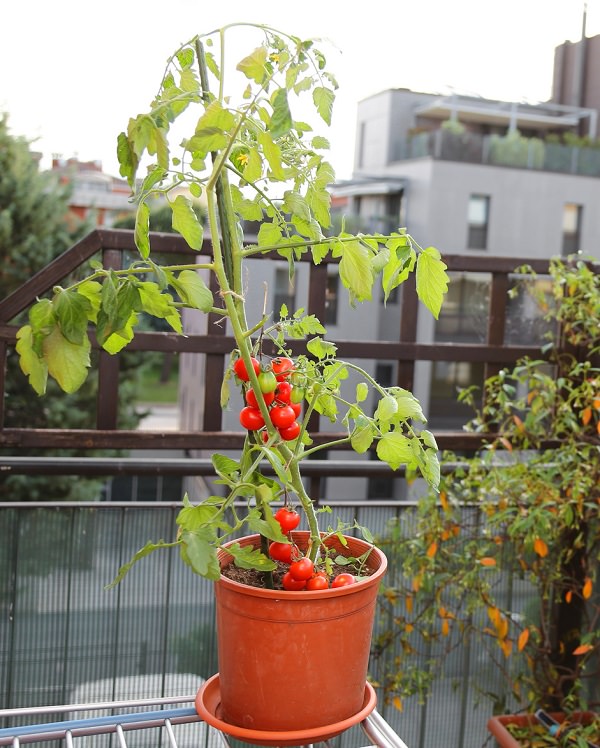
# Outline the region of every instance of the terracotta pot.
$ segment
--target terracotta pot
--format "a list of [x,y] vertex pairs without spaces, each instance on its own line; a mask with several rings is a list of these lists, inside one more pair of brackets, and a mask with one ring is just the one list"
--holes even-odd
[[[507,725],[515,725],[519,727],[524,727],[538,725],[540,724],[533,714],[525,714],[521,715],[511,714],[495,716],[489,719],[487,725],[488,730],[495,738],[500,748],[521,748],[522,744],[511,735],[507,728]],[[578,712],[571,715],[572,719],[589,725],[593,720],[595,716],[593,712]],[[561,724],[565,718],[565,714],[561,713],[551,713],[551,717]]]
[[[373,548],[368,560],[371,576],[355,584],[335,589],[293,592],[250,587],[223,577],[215,584],[220,696],[219,720],[242,728],[263,731],[303,731],[330,725],[350,719],[364,709],[366,678],[378,588],[387,567],[386,557],[379,549]],[[361,556],[371,547],[362,540],[348,537],[348,549],[344,548],[336,537],[330,545],[344,555]],[[306,547],[309,532],[294,532],[293,537],[300,548]],[[258,536],[249,536],[237,541],[244,545],[258,545]],[[220,559],[222,567],[231,561],[229,554],[222,553]]]

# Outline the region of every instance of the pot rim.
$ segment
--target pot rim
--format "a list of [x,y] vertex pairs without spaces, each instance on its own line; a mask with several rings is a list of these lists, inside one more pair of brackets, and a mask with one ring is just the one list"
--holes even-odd
[[[358,543],[364,546],[364,551],[371,547],[371,553],[379,562],[374,571],[370,576],[361,579],[354,584],[321,590],[303,590],[295,591],[270,589],[248,585],[230,579],[221,574],[217,583],[237,592],[251,595],[257,597],[291,599],[306,601],[313,599],[320,599],[325,596],[332,597],[340,597],[345,595],[354,594],[360,591],[379,584],[387,570],[387,558],[381,549],[363,539],[352,536],[343,536],[353,543]],[[228,541],[218,553],[219,560],[221,564],[227,557],[226,549],[228,545],[244,541],[248,544],[259,539],[259,534],[252,534]],[[309,531],[302,530],[291,532],[294,538],[308,538]]]

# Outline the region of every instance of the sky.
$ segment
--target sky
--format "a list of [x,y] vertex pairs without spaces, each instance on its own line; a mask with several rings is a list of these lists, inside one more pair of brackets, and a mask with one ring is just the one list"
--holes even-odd
[[[328,66],[339,81],[331,127],[319,132],[331,141],[330,159],[339,178],[349,178],[352,172],[357,102],[388,88],[406,88],[429,93],[449,94],[453,91],[493,99],[534,103],[547,100],[551,94],[554,48],[566,40],[577,41],[581,36],[584,0],[368,0],[342,3],[336,0],[255,0],[104,0],[100,3],[86,3],[79,0],[4,0],[0,32],[0,112],[7,113],[11,134],[32,140],[31,149],[43,153],[42,167],[49,167],[52,154],[102,162],[104,171],[117,176],[116,140],[129,118],[146,110],[158,88],[168,57],[179,45],[194,36],[236,21],[265,23],[297,36],[328,40]],[[587,0],[587,36],[600,35],[600,0]]]

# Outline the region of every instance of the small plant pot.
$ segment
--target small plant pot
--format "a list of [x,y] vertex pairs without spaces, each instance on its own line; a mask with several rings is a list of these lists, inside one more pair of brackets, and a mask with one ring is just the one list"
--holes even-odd
[[[495,737],[497,744],[500,748],[522,748],[523,744],[509,732],[507,725],[513,725],[524,728],[538,726],[539,729],[539,722],[533,714],[524,714],[520,715],[512,714],[507,715],[500,715],[492,717],[488,720],[487,727],[489,732]],[[593,712],[579,712],[571,715],[571,718],[585,725],[590,723],[594,720],[595,716]],[[565,713],[552,713],[550,716],[561,724],[565,719]]]
[[[346,721],[360,715],[359,721],[365,718],[366,679],[378,588],[387,567],[386,557],[378,548],[372,548],[367,563],[373,574],[355,584],[333,589],[314,591],[284,591],[246,586],[222,576],[215,586],[219,671],[218,676],[219,706],[206,710],[206,688],[215,688],[208,680],[199,693],[196,702],[204,719],[212,725],[218,716],[220,730],[227,732],[223,724],[266,733],[286,731],[304,732],[327,727],[326,734],[332,736],[329,727],[338,723],[345,725],[338,732],[347,729]],[[372,547],[361,539],[347,537],[347,549],[334,537],[329,544],[341,554],[359,557]],[[306,548],[309,532],[294,532],[293,539],[300,548]],[[239,543],[258,545],[258,535],[242,538]],[[231,556],[223,551],[220,557],[221,568],[231,561]],[[368,698],[366,704],[369,712],[375,707],[376,699]]]

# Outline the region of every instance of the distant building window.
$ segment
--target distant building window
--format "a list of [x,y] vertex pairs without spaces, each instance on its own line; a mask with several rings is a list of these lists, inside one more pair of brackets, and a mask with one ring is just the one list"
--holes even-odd
[[487,249],[487,240],[489,216],[490,197],[486,195],[474,194],[469,197],[468,210],[468,249]]
[[336,325],[338,322],[338,308],[339,286],[339,277],[337,273],[332,273],[328,275],[327,282],[327,286],[325,300],[325,325]]
[[582,206],[574,203],[565,203],[563,211],[563,229],[562,252],[563,257],[580,251],[580,239],[582,219]]
[[295,290],[290,280],[287,268],[277,268],[275,274],[275,284],[274,307],[274,312],[278,315],[282,305],[285,304],[290,315],[295,311]]

